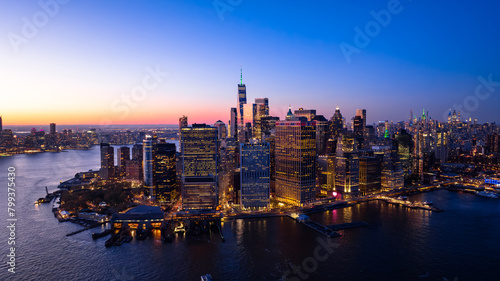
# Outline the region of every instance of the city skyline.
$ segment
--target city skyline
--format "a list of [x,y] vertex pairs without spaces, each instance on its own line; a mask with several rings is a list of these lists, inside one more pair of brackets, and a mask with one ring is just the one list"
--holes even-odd
[[[88,2],[84,3],[43,1],[39,3],[8,3],[2,18],[1,32],[6,35],[0,42],[1,75],[6,78],[0,87],[2,93],[1,112],[4,125],[76,124],[177,124],[179,116],[188,115],[191,123],[215,123],[218,119],[228,124],[230,107],[236,107],[235,92],[240,80],[240,67],[243,66],[243,82],[247,87],[247,98],[251,104],[255,98],[268,98],[270,115],[284,118],[290,104],[294,108],[315,109],[329,120],[337,105],[348,121],[355,115],[355,109],[366,108],[368,124],[382,120],[397,121],[408,120],[411,110],[417,115],[424,107],[436,121],[443,121],[448,110],[461,108],[463,119],[470,115],[481,123],[499,121],[494,107],[500,100],[496,90],[500,78],[500,57],[497,53],[500,38],[494,30],[500,20],[495,17],[495,8],[484,3],[457,5],[401,1],[384,1],[356,3],[322,3],[303,5],[239,1],[232,2],[232,6],[223,1],[200,4],[190,1],[179,3],[171,2],[158,4],[131,2],[126,5],[116,1],[104,3]],[[148,90],[143,94],[131,97],[138,86]],[[245,106],[247,120],[251,120],[251,107]]]

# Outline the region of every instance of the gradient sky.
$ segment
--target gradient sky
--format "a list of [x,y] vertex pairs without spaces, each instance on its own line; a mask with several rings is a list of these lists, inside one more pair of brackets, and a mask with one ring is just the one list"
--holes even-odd
[[[69,1],[48,17],[48,21],[28,38],[23,35],[24,17],[30,22],[43,22],[44,11],[37,1],[1,1],[0,18],[0,112],[5,126],[54,123],[61,124],[177,124],[179,116],[188,115],[189,123],[200,122],[213,123],[219,119],[227,123],[230,107],[236,107],[237,88],[241,64],[249,103],[260,97],[269,97],[271,115],[284,118],[289,104],[294,108],[315,109],[329,119],[338,104],[347,120],[354,116],[356,108],[367,108],[368,124],[382,120],[398,121],[408,119],[411,108],[418,115],[424,108],[429,111],[432,118],[441,120],[449,108],[470,102],[469,109],[462,109],[462,116],[469,114],[480,122],[499,121],[500,86],[491,88],[493,92],[481,89],[481,100],[474,97],[479,75],[500,82],[500,18],[498,14],[500,4],[496,1],[451,1],[410,0],[400,1],[400,13],[392,15],[391,21],[347,62],[339,45],[343,42],[354,46],[355,26],[362,30],[374,19],[370,12],[387,9],[389,1],[259,1],[255,0],[185,1]],[[141,86],[150,67],[169,74],[137,100],[129,99],[134,87]],[[213,3],[232,3],[236,5],[219,17]],[[12,38],[26,38],[14,48]]]

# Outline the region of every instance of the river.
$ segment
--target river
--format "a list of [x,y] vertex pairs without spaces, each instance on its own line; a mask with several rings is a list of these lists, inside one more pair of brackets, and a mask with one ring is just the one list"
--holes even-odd
[[[442,190],[410,196],[411,200],[431,200],[445,212],[439,213],[407,209],[380,202],[363,203],[352,207],[313,214],[310,218],[327,225],[355,221],[366,221],[370,226],[340,231],[344,236],[331,239],[331,251],[321,247],[321,259],[315,258],[315,250],[327,240],[322,235],[286,217],[226,221],[223,226],[225,243],[217,236],[211,238],[207,235],[174,238],[173,243],[162,244],[158,233],[142,241],[132,241],[119,247],[105,248],[105,238],[93,241],[90,234],[101,230],[97,228],[68,237],[64,235],[83,227],[69,222],[59,223],[51,211],[51,204],[34,205],[35,200],[45,195],[45,186],[53,192],[60,182],[73,177],[77,172],[98,169],[100,164],[99,149],[97,145],[89,150],[76,150],[64,152],[0,157],[0,184],[3,189],[0,201],[0,230],[1,280],[200,280],[201,275],[209,273],[217,280],[280,280],[285,272],[290,271],[289,280],[442,280],[500,280],[500,200]],[[7,175],[9,167],[15,167],[16,197],[16,274],[8,272],[7,256],[8,252]],[[293,274],[292,266],[299,268],[302,272]]]

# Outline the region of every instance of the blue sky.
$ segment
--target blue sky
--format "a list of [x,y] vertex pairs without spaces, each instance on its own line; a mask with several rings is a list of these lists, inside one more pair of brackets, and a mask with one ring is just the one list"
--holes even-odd
[[[219,119],[228,122],[230,107],[235,107],[241,64],[249,102],[259,97],[269,97],[272,115],[284,117],[289,104],[295,109],[299,107],[312,108],[330,119],[337,104],[348,121],[354,115],[356,108],[367,108],[368,123],[384,120],[400,121],[408,118],[410,109],[419,114],[424,107],[434,119],[442,120],[444,113],[451,107],[462,107],[462,114],[477,118],[481,122],[499,121],[496,108],[500,102],[500,87],[482,87],[480,99],[475,96],[479,76],[500,82],[500,32],[499,4],[494,1],[408,1],[269,1],[230,0],[210,1],[70,1],[66,4],[57,4],[58,9],[26,42],[13,47],[12,34],[23,36],[23,17],[34,23],[34,15],[44,10],[37,1],[2,1],[0,32],[4,35],[0,41],[0,74],[5,78],[0,84],[0,112],[6,124],[42,124],[51,122],[81,124],[105,122],[117,124],[138,123],[177,123],[178,116],[187,115],[190,123],[199,122],[212,123]],[[373,32],[369,42],[347,60],[339,46],[344,43],[355,47],[356,26],[366,33],[366,27],[374,26],[372,12],[383,13],[390,7],[398,7],[388,23]],[[157,67],[167,74],[143,98],[126,102],[123,97],[142,82],[148,71]],[[230,8],[221,14],[216,6]]]

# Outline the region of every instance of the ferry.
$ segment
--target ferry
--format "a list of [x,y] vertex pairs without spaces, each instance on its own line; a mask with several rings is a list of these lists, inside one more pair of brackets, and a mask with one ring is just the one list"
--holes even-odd
[[478,195],[484,197],[490,198],[494,198],[496,199],[500,197],[496,194],[491,192],[483,191],[479,191],[475,193],[477,194],[475,195]]

